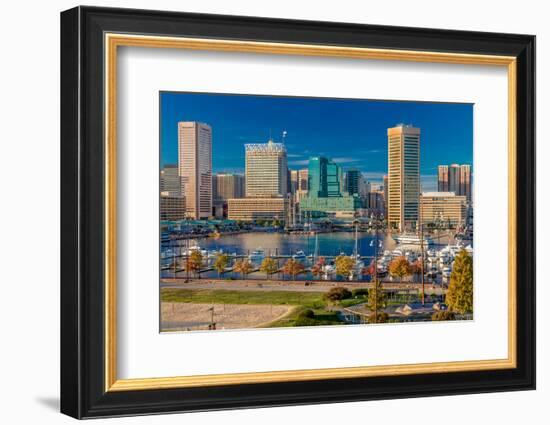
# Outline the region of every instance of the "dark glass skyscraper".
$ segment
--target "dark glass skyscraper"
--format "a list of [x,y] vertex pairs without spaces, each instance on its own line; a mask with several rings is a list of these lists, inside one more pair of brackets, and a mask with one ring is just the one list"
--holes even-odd
[[313,196],[321,198],[334,197],[338,197],[342,196],[343,176],[341,167],[331,160],[322,156],[320,157],[314,157],[309,159],[308,178],[309,193]]
[[355,194],[360,196],[361,175],[360,171],[356,169],[352,169],[347,171],[346,172],[346,191],[351,195]]
[[361,206],[361,200],[357,195],[353,196],[344,191],[342,168],[332,160],[328,158],[320,156],[310,158],[308,172],[308,195],[301,201],[300,205],[301,211],[309,211],[316,215],[330,213],[340,213],[344,212],[352,214]]

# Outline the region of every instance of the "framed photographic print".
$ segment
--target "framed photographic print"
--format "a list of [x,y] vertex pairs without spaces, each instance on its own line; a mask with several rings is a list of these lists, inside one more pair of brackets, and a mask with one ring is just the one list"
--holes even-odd
[[62,165],[61,412],[79,418],[531,389],[535,387],[535,277],[534,36],[86,7],[78,7],[61,13],[61,161]]

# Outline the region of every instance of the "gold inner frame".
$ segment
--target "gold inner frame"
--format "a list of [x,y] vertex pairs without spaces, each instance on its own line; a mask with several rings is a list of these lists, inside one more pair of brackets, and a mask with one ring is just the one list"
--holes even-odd
[[[105,51],[105,203],[105,391],[120,391],[260,383],[417,374],[491,370],[515,368],[517,363],[516,350],[516,252],[516,84],[516,57],[470,54],[400,50],[278,43],[152,36],[105,33]],[[271,54],[313,56],[442,63],[503,66],[507,68],[508,76],[508,358],[502,359],[371,366],[262,372],[166,377],[160,378],[118,379],[116,369],[117,356],[116,293],[116,164],[117,48],[121,46],[239,52]]]

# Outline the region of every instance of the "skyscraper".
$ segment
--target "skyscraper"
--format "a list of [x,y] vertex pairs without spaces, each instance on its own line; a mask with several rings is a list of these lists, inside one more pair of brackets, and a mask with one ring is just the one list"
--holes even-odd
[[449,190],[449,169],[448,165],[439,165],[438,168],[438,191],[441,192],[448,192]]
[[345,183],[346,181],[345,190],[351,195],[355,194],[360,195],[360,187],[362,183],[362,177],[360,171],[357,169],[351,169],[346,172],[346,176]]
[[213,201],[226,201],[233,198],[242,198],[244,195],[244,176],[240,174],[222,173],[213,175],[212,181],[213,197]]
[[465,196],[468,202],[470,202],[472,193],[471,186],[471,165],[465,164],[462,165],[456,164],[449,165],[438,165],[438,192],[453,192],[458,196]]
[[222,218],[227,217],[228,209],[228,200],[242,198],[244,197],[244,176],[240,174],[225,173],[213,174],[212,180],[213,216],[216,218]]
[[186,213],[188,217],[195,219],[208,218],[212,213],[212,131],[209,125],[197,122],[178,122],[178,162],[179,174],[181,178],[182,192],[186,199]]
[[323,156],[310,158],[308,172],[308,181],[309,195],[321,198],[334,197],[338,197],[342,196],[343,178],[342,168],[333,161]]
[[310,158],[308,172],[308,191],[307,196],[302,199],[300,203],[300,208],[303,212],[307,211],[315,215],[325,215],[329,213],[339,215],[344,214],[353,215],[357,209],[361,208],[361,199],[356,195],[350,195],[343,190],[343,173],[341,167],[329,158],[320,156]]
[[453,192],[457,195],[461,194],[460,193],[460,166],[457,164],[451,164],[449,167],[449,171],[448,175],[449,185],[448,191]]
[[307,195],[308,191],[308,169],[301,169],[299,170],[291,170],[291,191],[295,203],[299,203],[302,198]]
[[286,196],[287,192],[287,180],[288,174],[286,149],[282,143],[275,143],[270,139],[268,143],[256,144],[246,144],[245,147],[246,158],[245,163],[245,191],[246,197],[273,197]]
[[459,195],[465,196],[467,201],[470,202],[471,200],[471,166],[465,164],[460,166],[460,190],[458,194]]
[[420,129],[399,123],[396,127],[388,128],[388,221],[389,225],[402,231],[415,225],[418,219],[420,190]]

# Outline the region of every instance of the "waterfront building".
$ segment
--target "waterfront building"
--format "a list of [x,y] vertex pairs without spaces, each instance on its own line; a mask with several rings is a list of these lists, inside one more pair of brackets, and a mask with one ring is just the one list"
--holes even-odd
[[288,192],[287,181],[288,176],[287,157],[286,147],[281,143],[276,143],[269,139],[268,143],[248,144],[245,145],[245,196],[253,198],[286,196]]
[[457,195],[466,196],[467,201],[471,202],[472,197],[471,178],[471,165],[465,164],[461,165],[457,164],[453,164],[449,165],[439,165],[438,170],[438,191],[443,192],[453,192]]
[[227,203],[228,199],[241,198],[244,196],[244,176],[240,174],[224,173],[213,174],[212,180],[213,202],[213,208],[212,215],[216,218],[227,218],[228,207]]
[[384,195],[383,191],[370,191],[368,199],[367,207],[369,211],[376,214],[380,214],[384,212],[385,208]]
[[201,219],[210,217],[212,213],[212,130],[210,126],[206,124],[192,121],[178,123],[178,163],[179,173],[181,180],[182,193],[186,199],[186,213],[189,218],[197,219]]
[[165,164],[160,173],[160,192],[167,192],[172,195],[181,195],[181,181],[177,164]]
[[361,199],[356,195],[351,195],[344,191],[343,176],[341,167],[329,158],[321,157],[310,157],[308,171],[308,192],[306,197],[302,198],[299,209],[303,212],[309,212],[311,216],[333,215],[337,214],[342,215],[344,211],[353,214],[358,209],[362,207]]
[[228,205],[227,201],[219,201],[213,200],[212,215],[215,219],[222,219],[227,218],[228,206]]
[[387,130],[388,140],[388,223],[391,228],[395,228],[401,231],[415,226],[418,220],[420,189],[420,129],[408,125],[400,124]]
[[212,184],[213,198],[214,202],[219,201],[226,201],[233,198],[240,198],[244,197],[245,177],[241,174],[223,173],[219,173],[213,175]]
[[184,220],[186,217],[186,205],[185,198],[179,194],[175,194],[165,191],[160,193],[160,221],[173,221]]
[[459,225],[465,225],[467,218],[467,201],[466,196],[457,195],[453,192],[424,192],[421,197],[421,209],[422,223],[426,225],[455,227]]
[[371,185],[365,178],[361,172],[357,169],[351,169],[345,172],[345,185],[344,183],[345,191],[350,195],[356,195],[360,197],[362,201],[365,206],[368,202],[368,198],[371,190]]
[[228,199],[228,219],[233,220],[251,221],[261,219],[276,220],[285,221],[289,202],[287,197],[276,197],[268,198],[262,197],[258,198],[246,197],[245,198],[235,199]]

